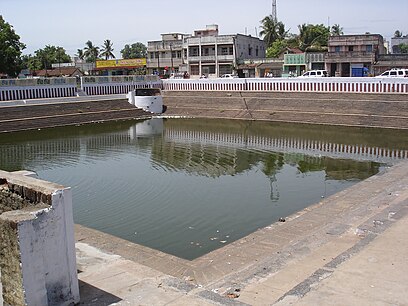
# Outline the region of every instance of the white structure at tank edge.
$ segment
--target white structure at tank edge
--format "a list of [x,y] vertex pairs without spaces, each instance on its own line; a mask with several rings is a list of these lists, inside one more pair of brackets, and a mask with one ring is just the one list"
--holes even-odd
[[[80,300],[77,274],[71,189],[65,187],[26,176],[27,173],[11,173],[0,170],[0,180],[2,188],[0,195],[0,236],[3,240],[3,247],[2,251],[6,256],[0,257],[2,303],[6,305],[69,305],[77,304]],[[15,194],[12,198],[7,195],[11,193]],[[5,198],[12,199],[12,203]],[[13,207],[17,207],[16,211]]]
[[134,91],[130,91],[127,96],[129,103],[148,112],[159,114],[163,113],[163,101],[162,97],[160,93],[160,89],[154,88],[141,88]]

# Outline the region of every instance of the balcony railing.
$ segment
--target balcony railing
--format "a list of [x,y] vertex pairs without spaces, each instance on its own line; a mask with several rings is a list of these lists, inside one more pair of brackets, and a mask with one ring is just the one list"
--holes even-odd
[[361,51],[343,51],[341,52],[329,52],[326,54],[326,58],[332,58],[330,59],[339,58],[345,58],[360,57],[364,57],[375,58],[375,52]]

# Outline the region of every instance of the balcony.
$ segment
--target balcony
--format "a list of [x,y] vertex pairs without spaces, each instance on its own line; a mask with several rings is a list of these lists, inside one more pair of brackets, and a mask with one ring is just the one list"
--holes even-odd
[[[201,60],[201,62],[210,62],[215,63],[216,61],[216,56],[214,55],[210,55],[212,56],[201,56],[201,58],[198,56],[192,56],[188,57],[188,62],[192,63],[193,62],[200,62],[200,58]],[[220,62],[230,62],[234,61],[234,56],[232,55],[218,55],[217,59],[219,63]]]
[[371,62],[375,60],[376,56],[377,55],[373,52],[361,51],[347,51],[343,52],[330,52],[326,54],[326,61],[333,62],[343,62],[345,61],[350,62]]

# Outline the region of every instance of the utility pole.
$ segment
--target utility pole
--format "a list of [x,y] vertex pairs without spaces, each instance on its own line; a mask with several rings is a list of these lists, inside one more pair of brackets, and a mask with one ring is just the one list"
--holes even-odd
[[277,22],[277,5],[276,0],[272,0],[272,19],[276,24]]

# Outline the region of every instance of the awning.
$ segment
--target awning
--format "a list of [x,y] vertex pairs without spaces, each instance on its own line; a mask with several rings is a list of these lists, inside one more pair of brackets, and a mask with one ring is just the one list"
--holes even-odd
[[283,61],[281,62],[269,63],[265,63],[259,64],[257,68],[260,69],[274,69],[274,70],[278,69],[282,69],[283,67]]
[[254,69],[256,68],[258,64],[240,64],[242,65],[238,65],[237,69]]

